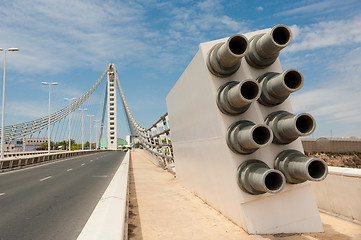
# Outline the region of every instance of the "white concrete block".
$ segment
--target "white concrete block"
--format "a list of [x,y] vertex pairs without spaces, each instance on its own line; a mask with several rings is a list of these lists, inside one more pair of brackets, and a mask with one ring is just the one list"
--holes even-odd
[[[234,116],[223,114],[218,108],[216,101],[218,87],[229,81],[242,81],[246,79],[254,79],[267,72],[283,72],[278,59],[270,66],[265,69],[256,69],[248,65],[243,57],[239,71],[228,77],[224,78],[215,77],[207,68],[207,59],[209,51],[216,43],[226,42],[227,38],[200,44],[199,50],[179,79],[167,97],[167,104],[171,129],[171,135],[177,172],[177,178],[182,184],[224,215],[250,233],[255,234],[303,232],[322,232],[323,230],[311,186],[308,182],[301,184],[287,184],[282,192],[274,195],[267,193],[259,195],[251,195],[241,190],[237,183],[237,170],[240,164],[250,159],[257,159],[266,163],[270,168],[274,168],[274,160],[281,151],[288,149],[303,151],[302,145],[299,139],[289,144],[283,145],[272,144],[249,155],[236,154],[229,149],[226,140],[227,129],[233,123],[240,120],[248,120],[261,125],[269,114],[278,110],[285,110],[292,113],[292,107],[289,99],[279,105],[272,107],[266,107],[256,102],[252,103],[250,107],[245,113]],[[244,35],[249,39],[256,34],[268,31],[264,30]]]

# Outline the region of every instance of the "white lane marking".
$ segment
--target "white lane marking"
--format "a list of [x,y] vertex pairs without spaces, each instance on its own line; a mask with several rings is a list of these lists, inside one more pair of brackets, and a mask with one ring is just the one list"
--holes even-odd
[[0,193],[0,196],[2,196],[6,194],[7,193]]
[[109,176],[107,175],[94,175],[90,177],[97,178],[106,178]]
[[39,180],[42,181],[52,178],[52,176],[50,176],[46,177]]
[[71,168],[67,170],[68,172],[73,170],[71,169],[73,168]]
[[82,163],[81,166],[84,166],[85,164],[86,163]]

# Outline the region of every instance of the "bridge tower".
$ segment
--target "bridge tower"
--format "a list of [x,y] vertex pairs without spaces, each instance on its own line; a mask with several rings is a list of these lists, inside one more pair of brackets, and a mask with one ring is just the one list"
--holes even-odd
[[107,76],[107,130],[107,149],[112,150],[116,150],[117,148],[117,93],[116,89],[115,70],[114,64],[109,64]]

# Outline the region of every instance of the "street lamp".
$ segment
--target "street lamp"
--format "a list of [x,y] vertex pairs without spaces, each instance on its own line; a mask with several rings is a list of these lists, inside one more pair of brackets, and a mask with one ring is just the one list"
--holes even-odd
[[[94,127],[95,127],[96,139],[96,151],[98,149],[97,138],[98,138],[97,131],[97,127],[100,125],[95,124]],[[100,122],[100,120],[92,120],[97,123],[98,122]]]
[[83,136],[84,136],[83,132],[84,118],[84,111],[87,111],[87,108],[81,109],[80,107],[78,110],[82,111],[82,152],[84,149],[83,144],[84,140]]
[[3,90],[2,107],[2,120],[1,137],[1,158],[3,161],[4,157],[4,132],[5,110],[5,81],[6,63],[6,52],[9,51],[19,51],[19,49],[17,48],[12,48],[4,49],[0,48],[0,51],[3,51],[4,53],[4,67],[3,84]]
[[71,101],[76,100],[76,98],[64,98],[65,101],[69,101],[69,107],[68,105],[69,111],[69,153],[71,150],[71,111],[70,107],[71,105]]
[[91,127],[92,129],[91,125],[91,121],[92,123],[91,118],[95,116],[96,115],[88,115],[86,116],[90,118],[90,142],[89,140],[90,146],[90,151],[91,149],[91,138],[92,140],[91,133]]
[[58,83],[56,82],[42,82],[41,84],[50,86],[49,87],[49,111],[48,128],[48,153],[50,156],[50,151],[51,143],[50,145],[51,137],[51,132],[50,134],[51,129],[50,124],[51,126],[51,85],[58,85]]

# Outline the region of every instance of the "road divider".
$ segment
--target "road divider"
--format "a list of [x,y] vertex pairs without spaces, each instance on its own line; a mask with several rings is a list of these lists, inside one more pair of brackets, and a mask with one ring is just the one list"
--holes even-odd
[[129,162],[130,157],[129,152],[127,152],[122,162],[104,193],[77,239],[80,240],[94,240],[103,239],[112,240],[127,239],[127,233],[128,229],[127,225],[128,213],[127,207],[128,199],[128,184]]

